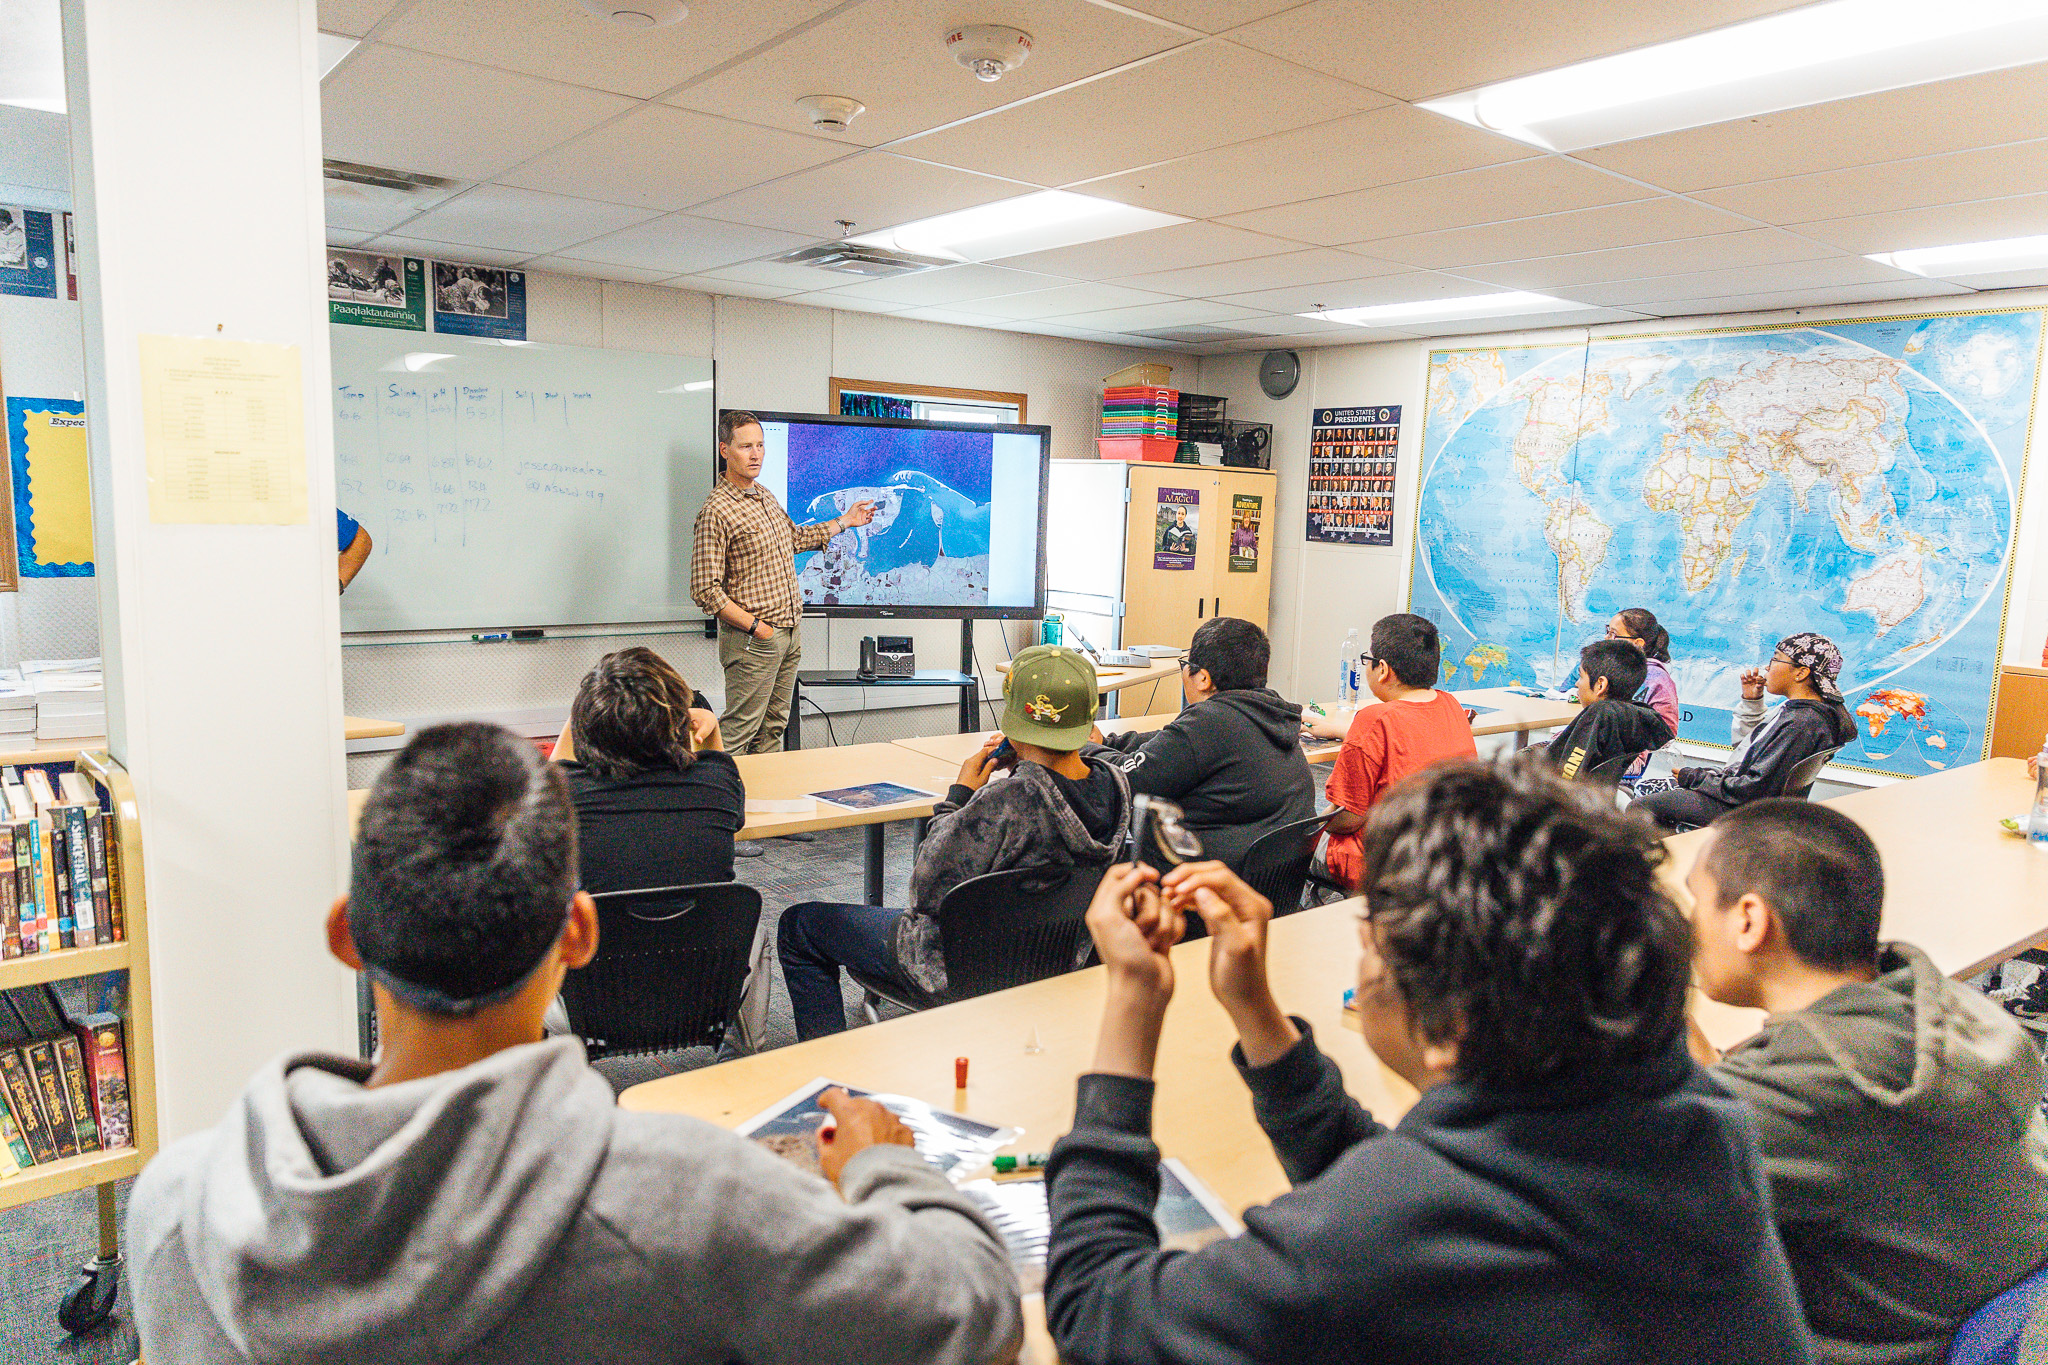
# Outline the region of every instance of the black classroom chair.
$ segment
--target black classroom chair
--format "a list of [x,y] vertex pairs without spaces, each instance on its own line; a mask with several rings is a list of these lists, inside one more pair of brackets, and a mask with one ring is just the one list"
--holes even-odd
[[572,1030],[583,1039],[590,1058],[718,1045],[738,1013],[761,912],[761,896],[753,886],[732,882],[594,894],[599,916],[599,951],[588,966],[568,973],[561,992]]
[[1326,825],[1339,808],[1333,808],[1328,812],[1277,828],[1258,838],[1244,856],[1241,875],[1244,881],[1271,902],[1275,919],[1302,909],[1313,853]]
[[1841,746],[1811,755],[1795,765],[1779,795],[1788,799],[1806,800],[1822,769],[1839,753]]
[[946,893],[937,910],[949,989],[941,996],[898,983],[850,973],[864,992],[863,1011],[870,1023],[879,1020],[878,1006],[883,1000],[915,1011],[971,998],[1079,969],[1089,961],[1093,948],[1084,918],[1104,869],[1015,868],[963,880]]
[[1639,751],[1617,755],[1578,773],[1575,780],[1604,789],[1611,793],[1617,789],[1621,780],[1631,765],[1643,756]]

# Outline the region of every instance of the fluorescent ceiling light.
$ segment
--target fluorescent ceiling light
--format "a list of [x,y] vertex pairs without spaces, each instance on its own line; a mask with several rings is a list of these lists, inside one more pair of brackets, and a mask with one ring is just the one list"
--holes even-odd
[[322,80],[360,44],[358,39],[322,31],[317,33],[317,49]]
[[1587,305],[1521,290],[1482,295],[1300,313],[1296,316],[1362,327],[1383,326],[1511,316],[1581,309]]
[[2048,235],[1915,249],[1867,255],[1869,260],[1926,277],[1972,276],[2048,268]]
[[1066,191],[1048,190],[990,203],[851,238],[853,244],[955,260],[978,262],[1086,243],[1186,222],[1184,218]]
[[1677,40],[1510,80],[1424,103],[1422,107],[1539,147],[1567,151],[2048,60],[2048,0],[1830,0]]

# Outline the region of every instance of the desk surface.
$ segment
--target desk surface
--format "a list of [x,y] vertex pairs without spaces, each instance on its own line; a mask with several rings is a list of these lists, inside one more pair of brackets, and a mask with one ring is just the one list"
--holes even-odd
[[[1177,679],[1180,669],[1180,658],[1176,657],[1157,660],[1148,668],[1136,668],[1097,665],[1098,689],[1102,694],[1148,683],[1155,683],[1168,679]],[[1007,672],[1010,663],[1006,660],[996,665],[998,672]]]
[[[19,746],[0,753],[0,765],[73,761],[79,752],[105,748],[108,742],[104,736],[77,737],[53,740],[37,740],[30,736],[21,736],[17,742]],[[403,735],[406,731],[405,723],[350,716],[343,716],[344,740],[350,740]]]
[[[896,741],[903,747],[951,762],[956,768],[981,747],[990,731],[934,736]],[[1105,734],[1128,732],[1151,733],[1161,729],[1175,718],[1173,713],[1106,719],[1099,724]],[[1341,747],[1341,741],[1316,740],[1303,747],[1309,763],[1323,762],[1333,757]]]
[[[1475,737],[1557,728],[1570,724],[1582,709],[1578,704],[1523,697],[1502,689],[1469,689],[1454,691],[1452,695],[1470,708],[1490,708],[1489,712],[1475,717],[1472,724]],[[1353,712],[1336,703],[1318,703],[1330,717],[1347,716]]]
[[892,782],[934,793],[929,799],[865,811],[839,808],[815,801],[808,813],[765,813],[749,811],[739,837],[749,839],[926,817],[957,775],[960,760],[949,763],[894,743],[882,742],[736,756],[749,801],[800,799],[812,792],[875,782]]

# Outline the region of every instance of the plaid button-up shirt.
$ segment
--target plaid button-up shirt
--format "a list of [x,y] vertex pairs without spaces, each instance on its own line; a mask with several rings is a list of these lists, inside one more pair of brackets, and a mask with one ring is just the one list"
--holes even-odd
[[794,567],[794,555],[822,548],[838,528],[831,521],[798,527],[772,495],[757,483],[743,492],[722,475],[695,520],[690,586],[693,600],[713,617],[730,602],[775,627],[794,628],[801,614],[801,598]]

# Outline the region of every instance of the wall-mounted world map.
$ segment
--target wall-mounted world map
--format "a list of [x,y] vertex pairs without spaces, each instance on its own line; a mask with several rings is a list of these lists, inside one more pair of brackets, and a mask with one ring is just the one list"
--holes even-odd
[[1808,629],[1831,636],[1846,656],[1842,685],[1861,732],[1838,761],[1900,775],[1922,774],[1982,757],[2003,630],[2009,557],[2043,334],[2039,312],[1828,322],[1780,329],[1600,339],[1586,345],[1434,352],[1430,360],[1410,606],[1442,629],[1446,686],[1572,685],[1578,650],[1622,607],[1650,606],[1669,629],[1688,739],[1725,745],[1741,669],[1765,664],[1778,637]]

